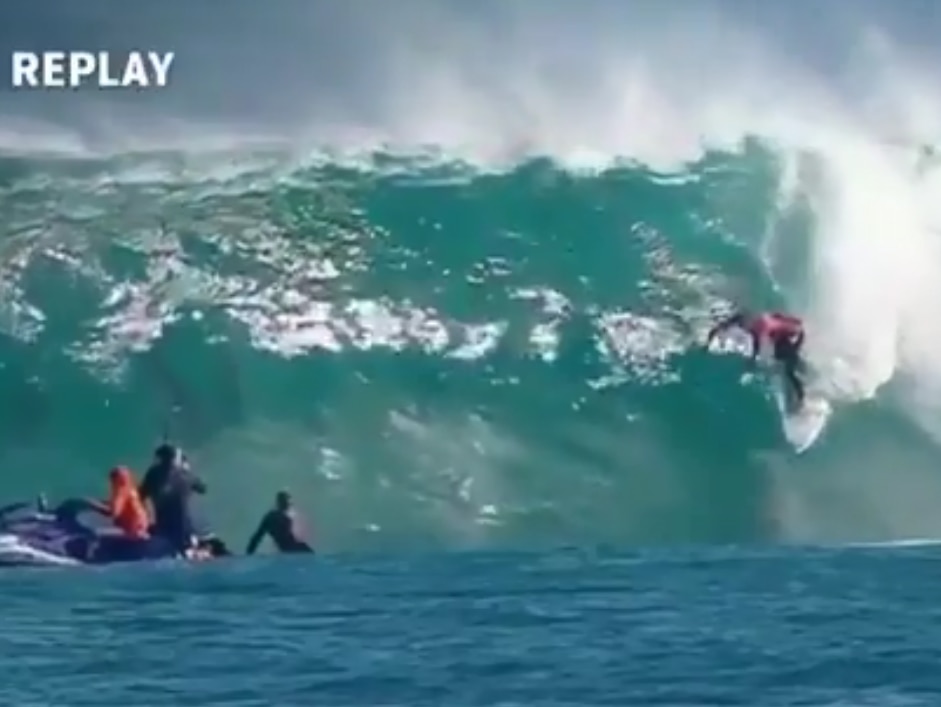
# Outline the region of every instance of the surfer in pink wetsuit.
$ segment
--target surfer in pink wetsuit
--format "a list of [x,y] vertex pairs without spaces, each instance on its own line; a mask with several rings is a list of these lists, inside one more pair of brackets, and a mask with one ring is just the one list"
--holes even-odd
[[802,404],[805,396],[804,385],[799,376],[799,371],[802,367],[801,350],[805,337],[803,322],[798,318],[778,312],[766,312],[755,315],[739,311],[718,324],[709,332],[707,339],[707,347],[716,335],[730,328],[737,327],[748,333],[752,339],[752,347],[751,362],[754,363],[760,353],[762,341],[766,339],[772,343],[774,359],[782,364],[786,381],[791,387],[798,406]]

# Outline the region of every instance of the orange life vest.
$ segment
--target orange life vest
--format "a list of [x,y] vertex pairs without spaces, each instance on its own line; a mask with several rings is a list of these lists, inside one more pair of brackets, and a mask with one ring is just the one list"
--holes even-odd
[[137,538],[147,538],[150,523],[146,508],[139,495],[136,483],[130,470],[125,467],[116,467],[110,471],[110,496],[108,505],[112,521],[116,527],[120,528],[127,536]]

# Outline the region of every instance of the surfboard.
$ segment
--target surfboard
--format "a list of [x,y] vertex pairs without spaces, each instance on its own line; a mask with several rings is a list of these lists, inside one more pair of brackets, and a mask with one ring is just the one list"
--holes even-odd
[[832,410],[828,400],[809,391],[802,406],[796,409],[791,405],[785,392],[783,382],[777,385],[776,398],[781,415],[783,432],[787,440],[798,454],[803,453],[815,443],[824,429]]
[[[796,410],[786,389],[781,369],[772,359],[770,347],[765,346],[759,357],[763,367],[773,378],[774,395],[781,418],[782,431],[787,441],[796,453],[800,454],[808,450],[820,437],[832,412],[832,407],[827,399],[814,390],[814,375],[811,370],[806,378],[807,390],[803,406]],[[744,334],[735,330],[718,335],[708,348],[714,353],[748,355],[751,347],[750,339]]]

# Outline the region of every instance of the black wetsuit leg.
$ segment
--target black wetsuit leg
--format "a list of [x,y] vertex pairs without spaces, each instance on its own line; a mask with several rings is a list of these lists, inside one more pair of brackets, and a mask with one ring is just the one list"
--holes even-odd
[[163,500],[155,506],[155,521],[153,529],[154,533],[162,537],[171,544],[177,553],[183,554],[191,548],[194,529],[186,503],[185,499],[172,497]]
[[295,539],[289,543],[286,543],[278,549],[283,553],[313,553],[314,551],[307,543],[299,539]]
[[280,553],[312,553],[313,549],[303,540],[295,534],[294,521],[290,513],[277,511],[268,516],[268,534]]
[[791,387],[798,404],[802,404],[805,396],[805,390],[804,385],[800,378],[799,371],[802,365],[800,354],[800,348],[803,341],[803,336],[793,337],[781,337],[775,340],[774,347],[774,358],[783,365],[785,378]]

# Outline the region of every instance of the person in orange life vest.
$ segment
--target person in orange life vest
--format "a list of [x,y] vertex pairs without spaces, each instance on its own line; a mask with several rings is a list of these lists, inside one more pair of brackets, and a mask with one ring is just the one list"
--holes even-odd
[[707,347],[717,334],[736,326],[748,333],[752,340],[751,364],[754,364],[761,350],[761,343],[766,339],[772,343],[774,359],[782,364],[785,377],[793,392],[798,405],[802,405],[805,395],[805,387],[799,376],[799,371],[803,366],[801,351],[805,336],[803,322],[799,318],[778,312],[769,312],[753,315],[743,311],[739,311],[713,327],[707,335]]
[[113,524],[120,530],[127,539],[146,540],[149,536],[150,519],[146,509],[139,495],[134,477],[128,468],[120,466],[112,469],[109,474],[110,494],[107,503],[90,502],[94,508],[111,519]]

